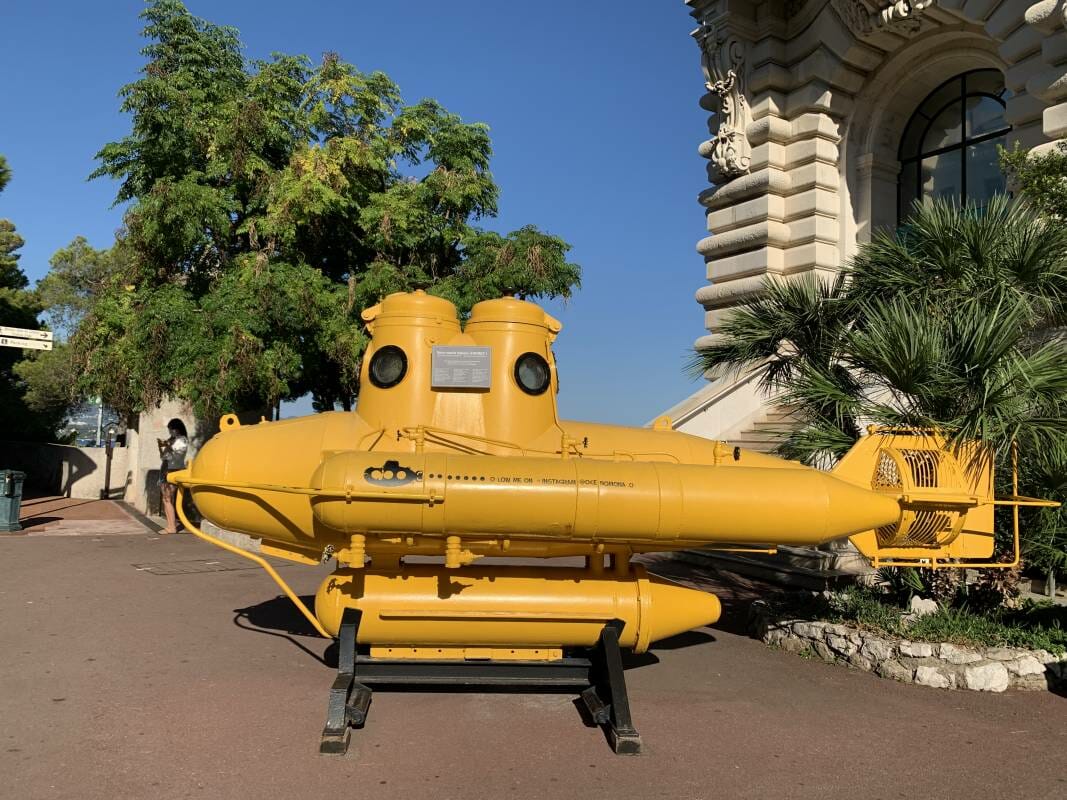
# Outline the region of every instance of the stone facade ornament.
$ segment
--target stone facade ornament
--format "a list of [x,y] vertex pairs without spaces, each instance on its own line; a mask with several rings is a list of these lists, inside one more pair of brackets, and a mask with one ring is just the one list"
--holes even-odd
[[742,40],[722,27],[711,23],[705,17],[693,35],[701,49],[706,89],[718,99],[718,127],[713,138],[701,146],[700,152],[713,163],[716,181],[732,179],[748,172],[751,159],[751,148],[745,132],[752,115],[745,94],[745,46]]
[[921,24],[918,18],[924,11],[935,4],[937,0],[899,0],[872,13],[861,0],[833,0],[833,7],[852,32],[861,39],[880,31],[909,35],[916,33],[920,28]]

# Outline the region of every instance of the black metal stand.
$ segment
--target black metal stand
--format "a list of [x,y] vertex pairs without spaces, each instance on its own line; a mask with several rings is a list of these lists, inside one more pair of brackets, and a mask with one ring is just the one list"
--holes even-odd
[[616,619],[606,624],[592,653],[592,667],[590,675],[590,685],[580,695],[594,721],[604,726],[614,752],[618,754],[640,754],[642,746],[641,738],[632,723],[619,643],[619,638],[625,623]]
[[362,613],[357,609],[346,609],[343,615],[339,633],[338,673],[330,690],[328,704],[327,721],[322,734],[320,753],[341,755],[347,752],[350,736],[350,727],[364,725],[371,698],[371,690],[355,680],[356,636]]
[[365,725],[372,696],[370,685],[453,685],[469,687],[532,687],[561,690],[580,689],[580,697],[595,723],[604,727],[609,742],[617,754],[638,754],[641,750],[641,738],[632,724],[618,638],[625,624],[620,620],[612,620],[605,625],[597,643],[589,652],[589,657],[567,657],[554,661],[471,661],[373,658],[358,652],[356,641],[362,613],[356,609],[345,609],[339,633],[338,673],[330,690],[326,723],[320,745],[320,753],[341,755],[347,752],[352,728]]

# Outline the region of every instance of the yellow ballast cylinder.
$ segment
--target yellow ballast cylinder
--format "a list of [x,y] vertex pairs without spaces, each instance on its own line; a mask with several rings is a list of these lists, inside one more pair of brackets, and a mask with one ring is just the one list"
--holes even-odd
[[722,608],[714,595],[686,588],[658,577],[651,577],[637,564],[626,577],[595,577],[580,569],[515,566],[470,567],[458,572],[436,565],[406,565],[401,573],[341,568],[324,581],[316,594],[315,613],[326,630],[336,636],[344,609],[355,608],[362,612],[357,641],[377,646],[438,647],[551,648],[595,645],[605,623],[617,618],[625,623],[619,644],[643,653],[651,643],[718,620]]
[[687,465],[662,462],[617,462],[576,458],[566,459],[344,451],[326,457],[311,479],[311,486],[328,494],[313,500],[313,514],[324,526],[346,533],[384,533],[416,531],[433,536],[497,535],[558,540],[593,540],[626,544],[645,542],[772,542],[786,544],[813,544],[894,523],[901,517],[898,499],[864,489],[807,467],[765,469],[759,467]]

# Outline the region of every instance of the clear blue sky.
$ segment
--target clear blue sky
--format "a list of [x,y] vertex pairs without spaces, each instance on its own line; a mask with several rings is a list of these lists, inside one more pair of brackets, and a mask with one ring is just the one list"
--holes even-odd
[[[266,57],[273,51],[318,55],[333,50],[363,70],[383,70],[399,84],[406,102],[432,96],[466,120],[488,122],[494,146],[493,172],[501,188],[500,216],[487,225],[505,232],[530,222],[573,243],[572,258],[583,266],[583,288],[564,306],[548,304],[565,325],[556,349],[561,372],[560,410],[565,417],[639,425],[699,388],[682,373],[691,342],[703,332],[703,312],[693,298],[705,268],[693,245],[705,232],[697,195],[706,186],[705,163],[695,148],[707,136],[706,115],[696,104],[702,92],[698,50],[688,34],[694,25],[682,0],[625,0],[611,4],[553,0],[520,4],[466,0],[439,2],[228,0],[186,0],[192,13],[239,29],[249,57]],[[122,212],[111,207],[116,187],[106,179],[87,182],[99,147],[128,133],[130,120],[119,112],[118,88],[138,76],[142,4],[134,0],[7,0],[0,24],[0,74],[5,77],[0,147],[15,175],[0,199],[0,217],[10,218],[26,241],[20,262],[32,281],[44,276],[50,254],[81,233],[96,247],[109,247]]]

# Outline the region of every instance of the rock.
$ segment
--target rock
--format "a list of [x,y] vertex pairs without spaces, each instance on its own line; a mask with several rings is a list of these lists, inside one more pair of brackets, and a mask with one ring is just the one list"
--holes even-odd
[[827,635],[827,644],[835,651],[846,657],[851,655],[856,652],[857,646],[848,638],[838,635]]
[[899,649],[902,655],[919,658],[931,657],[933,654],[933,645],[926,643],[919,643],[906,641],[902,641],[899,645]]
[[937,668],[929,666],[921,666],[916,669],[914,676],[914,682],[920,685],[929,686],[935,688],[948,688],[951,684],[951,680]]
[[938,657],[942,660],[959,665],[973,663],[982,660],[980,655],[973,651],[961,648],[951,644],[943,643],[938,646]]
[[1030,655],[1025,655],[1014,660],[1002,662],[1005,666],[1009,673],[1019,676],[1038,675],[1044,676],[1045,670],[1045,665],[1041,663],[1038,659]]
[[894,652],[894,648],[893,644],[885,640],[875,636],[867,636],[861,649],[861,653],[876,663],[883,661],[891,657]]
[[778,627],[770,627],[764,634],[762,638],[767,644],[776,645],[778,644],[788,635],[786,631]]
[[876,670],[877,674],[884,678],[905,682],[911,682],[914,676],[914,671],[900,662],[894,659],[888,659],[879,664]]
[[863,671],[870,672],[873,666],[871,661],[858,653],[855,653],[848,658],[849,664]]
[[917,617],[923,616],[937,611],[939,607],[936,601],[913,596],[910,601],[909,606],[911,613]]
[[969,689],[979,691],[1002,692],[1008,688],[1010,681],[1008,671],[1003,663],[987,661],[965,667],[963,678],[965,686]]
[[998,661],[1010,661],[1027,654],[1027,651],[1004,647],[987,648],[983,654],[987,659]]
[[809,648],[808,642],[796,636],[787,636],[779,642],[780,648],[788,652],[795,653],[800,653]]
[[793,633],[797,636],[816,639],[817,638],[822,638],[822,624],[815,622],[809,622],[801,621],[792,623]]
[[812,646],[817,655],[827,662],[834,662],[836,658],[835,654],[827,644],[822,641],[815,641]]
[[1018,677],[1012,679],[1011,688],[1027,691],[1042,691],[1050,689],[1047,677],[1043,674],[1041,675],[1029,675]]
[[1061,656],[1054,655],[1043,649],[1034,651],[1031,654],[1043,664],[1047,664],[1058,661],[1061,657]]

